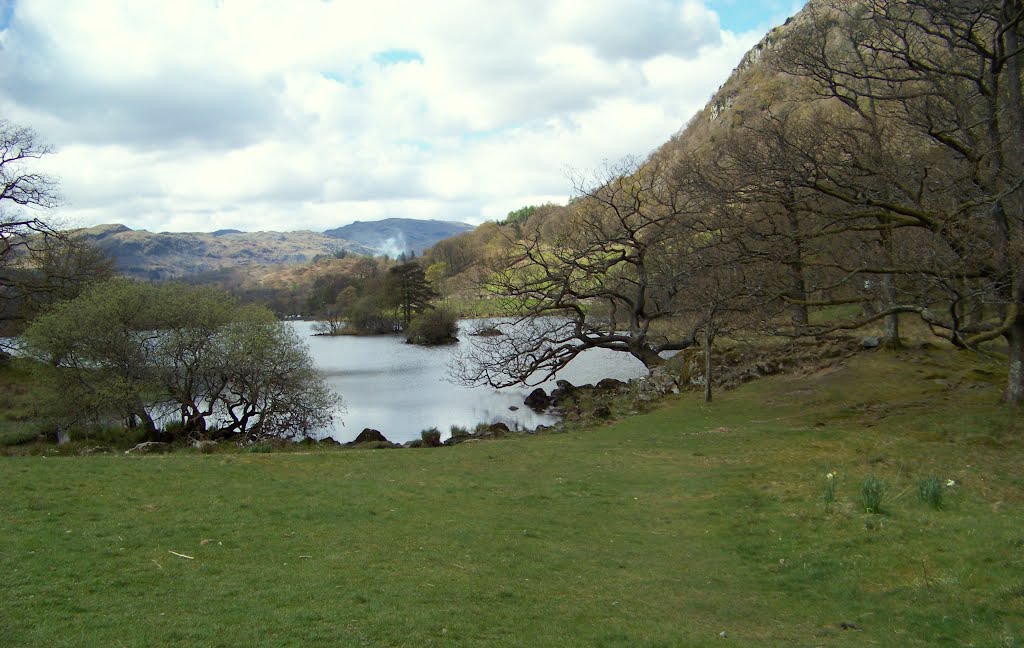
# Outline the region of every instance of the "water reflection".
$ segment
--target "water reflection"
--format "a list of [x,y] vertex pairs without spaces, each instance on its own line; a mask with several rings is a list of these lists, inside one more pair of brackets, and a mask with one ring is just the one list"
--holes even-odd
[[[459,425],[471,429],[479,423],[503,422],[511,428],[533,429],[540,425],[552,425],[557,419],[551,415],[535,413],[521,404],[532,388],[506,388],[470,387],[450,382],[447,365],[462,343],[446,347],[423,347],[405,344],[403,338],[395,336],[364,337],[346,336],[328,337],[312,336],[312,322],[291,322],[308,343],[314,359],[330,385],[344,398],[346,408],[328,434],[339,441],[350,441],[365,427],[379,429],[390,441],[403,442],[418,438],[423,428],[438,427],[446,439],[450,425]],[[592,349],[577,358],[558,375],[575,384],[594,383],[606,376],[626,380],[646,374],[641,363],[623,353]],[[464,341],[468,335],[463,331],[460,336]],[[544,385],[549,391],[553,384]]]

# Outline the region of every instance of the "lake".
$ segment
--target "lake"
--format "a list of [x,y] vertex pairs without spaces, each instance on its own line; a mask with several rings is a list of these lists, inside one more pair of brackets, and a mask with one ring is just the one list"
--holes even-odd
[[[495,389],[488,387],[469,387],[451,382],[448,373],[448,364],[460,346],[469,344],[468,330],[474,323],[462,323],[459,344],[441,347],[425,347],[406,344],[402,336],[313,336],[313,322],[290,322],[309,344],[312,356],[330,386],[342,396],[346,405],[326,434],[342,442],[350,441],[365,428],[378,429],[391,441],[400,443],[419,438],[422,430],[436,426],[447,439],[450,426],[457,425],[472,429],[479,423],[503,422],[512,429],[533,429],[540,425],[550,425],[558,421],[553,415],[535,413],[522,403],[533,387]],[[557,376],[576,385],[595,383],[606,376],[626,381],[647,374],[641,362],[624,353],[593,348],[578,356]],[[540,385],[549,392],[555,386],[551,381]]]

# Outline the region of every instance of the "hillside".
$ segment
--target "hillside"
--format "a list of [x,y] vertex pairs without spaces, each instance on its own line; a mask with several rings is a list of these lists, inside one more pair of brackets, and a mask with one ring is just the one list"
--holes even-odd
[[270,232],[244,232],[228,228],[210,233],[190,232],[153,232],[131,229],[121,224],[110,224],[75,230],[78,237],[94,245],[114,259],[117,269],[126,275],[142,279],[163,280],[210,273],[232,268],[295,264],[304,264],[319,256],[333,256],[340,252],[362,255],[382,255],[396,256],[413,251],[419,253],[441,240],[456,234],[472,230],[473,226],[463,223],[394,218],[371,222],[358,222],[321,233],[309,231]]
[[325,235],[351,241],[376,250],[379,254],[386,254],[393,257],[403,253],[413,252],[417,255],[440,241],[459,234],[473,230],[474,226],[464,223],[458,222],[401,218],[389,218],[383,220],[368,222],[356,221],[346,226],[324,231]]
[[372,250],[352,242],[309,231],[283,232],[241,232],[226,230],[213,233],[155,233],[144,230],[133,230],[123,225],[113,224],[81,229],[73,232],[80,238],[92,244],[112,257],[118,270],[128,276],[156,280],[162,280],[209,272],[231,267],[307,262],[317,255],[331,255],[340,251],[371,255]]

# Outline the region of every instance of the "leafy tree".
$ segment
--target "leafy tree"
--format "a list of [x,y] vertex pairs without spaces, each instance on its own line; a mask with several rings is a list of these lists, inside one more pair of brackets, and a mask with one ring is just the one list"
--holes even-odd
[[393,310],[385,308],[379,295],[369,294],[356,299],[347,311],[347,321],[356,332],[368,334],[392,334],[401,330],[401,322],[392,314]]
[[188,434],[202,435],[212,423],[224,433],[253,437],[266,435],[287,436],[302,435],[330,422],[336,399],[316,373],[306,348],[287,325],[277,321],[269,311],[256,307],[242,307],[220,291],[173,284],[155,285],[116,280],[93,286],[77,298],[58,304],[34,321],[22,336],[27,353],[40,362],[40,369],[53,387],[50,410],[61,426],[80,428],[120,422],[132,427],[141,426],[150,437],[160,437],[158,422],[176,422]]
[[413,316],[430,308],[429,301],[437,295],[427,282],[423,268],[417,262],[411,261],[396,265],[390,268],[385,278],[384,289],[384,295],[388,304],[399,309],[403,326],[408,326]]
[[539,206],[533,205],[529,205],[516,210],[510,211],[505,219],[499,222],[500,225],[513,225],[517,224],[521,225],[527,221],[537,210]]
[[242,434],[251,439],[272,436],[304,437],[330,423],[338,399],[316,370],[307,348],[294,329],[279,321],[269,321],[257,315],[240,317],[224,329],[219,364],[220,376],[225,383],[218,400],[230,419],[222,428],[229,433]]

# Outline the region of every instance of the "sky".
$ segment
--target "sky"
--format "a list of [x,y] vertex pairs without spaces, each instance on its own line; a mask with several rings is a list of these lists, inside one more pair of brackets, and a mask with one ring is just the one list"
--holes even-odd
[[796,0],[381,0],[0,0],[0,118],[32,128],[56,151],[37,166],[60,180],[63,205],[49,217],[78,228],[112,222],[150,231],[323,230],[354,222],[392,217],[429,218],[479,224],[529,204],[564,203],[573,195],[569,177],[630,156],[645,156],[683,127],[725,80],[747,50],[801,6]]

